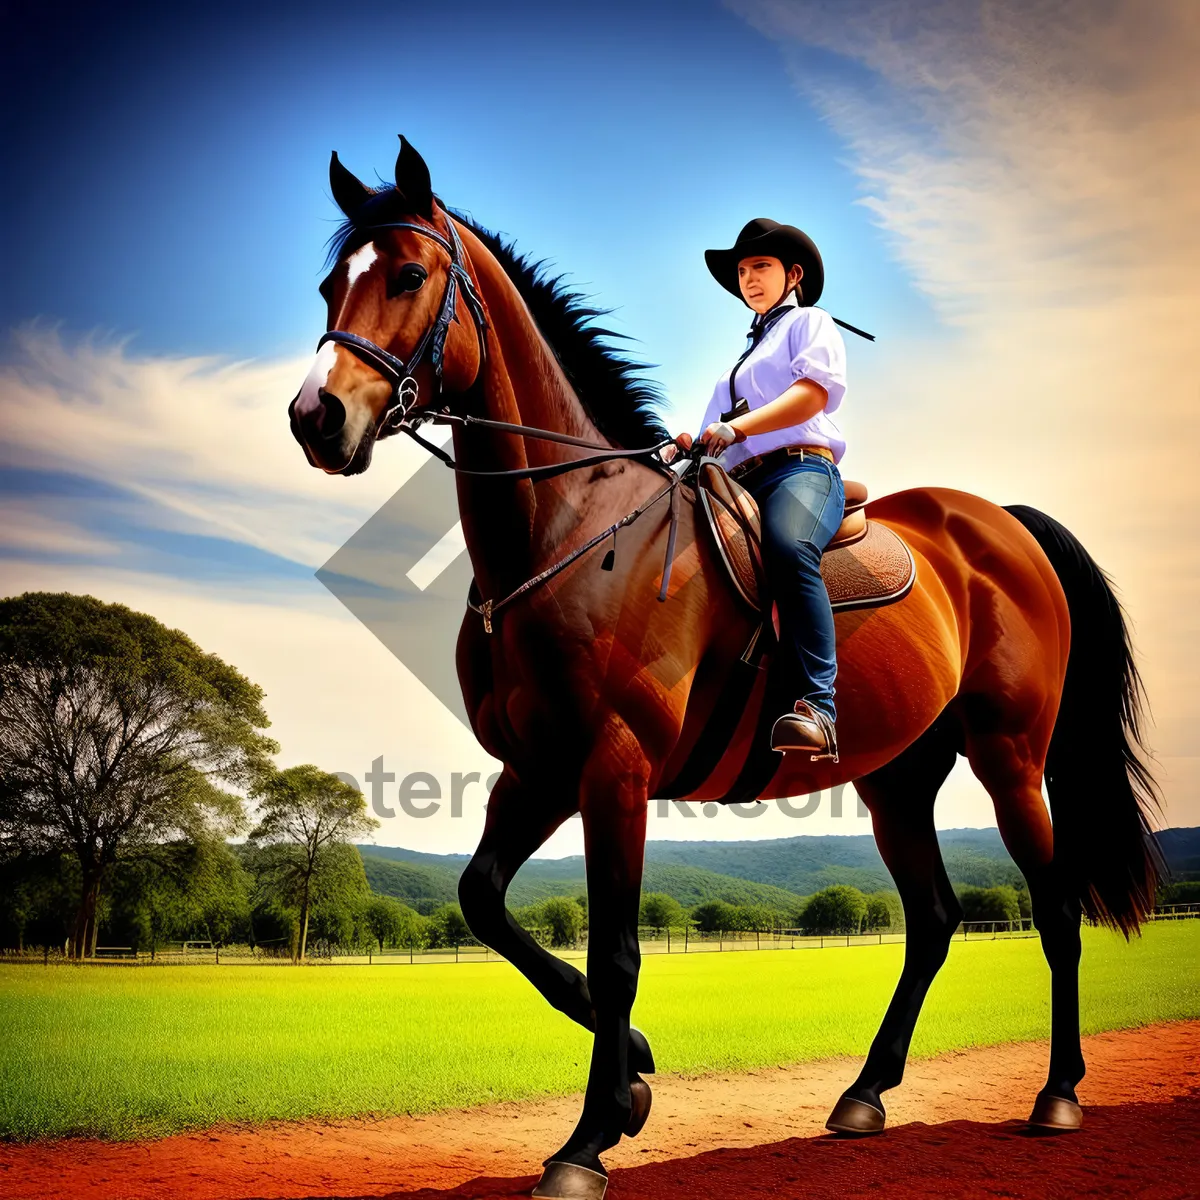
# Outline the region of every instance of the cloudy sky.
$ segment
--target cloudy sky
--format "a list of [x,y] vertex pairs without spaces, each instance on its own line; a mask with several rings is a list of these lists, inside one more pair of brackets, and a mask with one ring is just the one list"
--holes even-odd
[[[823,249],[829,280],[823,306],[880,337],[873,345],[849,337],[851,391],[842,412],[850,446],[842,470],[879,493],[929,483],[1042,507],[1073,529],[1115,580],[1131,618],[1155,717],[1153,737],[1171,825],[1200,824],[1199,543],[1187,521],[1200,502],[1200,383],[1193,363],[1199,294],[1200,7],[1190,1],[733,0],[729,4],[457,5],[453,29],[426,5],[362,3],[335,21],[327,5],[124,5],[119,13],[47,18],[36,5],[6,3],[0,117],[8,184],[0,198],[6,286],[0,290],[0,588],[84,591],[149,612],[235,664],[265,688],[283,763],[309,761],[362,778],[382,756],[389,807],[406,774],[426,773],[448,801],[455,773],[485,779],[497,765],[314,574],[422,465],[413,448],[388,441],[367,475],[346,481],[312,472],[288,434],[285,414],[325,320],[316,287],[335,214],[325,179],[330,149],[366,180],[389,175],[400,131],[424,154],[440,195],[556,267],[605,306],[666,393],[673,427],[694,428],[713,382],[741,349],[746,311],[710,281],[701,254],[760,214],[801,225]],[[654,814],[651,837],[737,838],[870,830],[849,799],[837,819],[826,796],[813,817]],[[386,820],[378,841],[440,851],[471,850],[482,824],[483,784],[466,783],[461,811]],[[990,803],[963,767],[938,801],[939,826],[994,825]],[[554,838],[549,854],[579,850],[577,821]]]

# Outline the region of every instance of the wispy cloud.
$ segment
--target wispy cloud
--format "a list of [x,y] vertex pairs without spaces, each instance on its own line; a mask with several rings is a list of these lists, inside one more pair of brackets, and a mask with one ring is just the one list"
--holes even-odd
[[388,466],[353,479],[331,479],[311,469],[287,432],[286,407],[308,368],[308,361],[226,362],[216,358],[154,357],[135,354],[126,342],[79,341],[67,345],[54,328],[34,324],[14,331],[14,357],[0,369],[0,421],[5,429],[0,466],[92,480],[106,485],[112,493],[96,501],[126,524],[223,539],[314,567],[323,562],[424,460],[408,445],[388,446]]
[[[947,332],[900,345],[887,341],[858,356],[854,403],[843,407],[852,442],[846,465],[879,492],[916,484],[954,485],[1005,502],[1035,502],[1068,523],[1116,578],[1135,624],[1165,754],[1195,752],[1179,730],[1200,720],[1194,682],[1200,666],[1200,543],[1186,521],[1200,506],[1200,385],[1195,366],[1195,325],[1200,293],[1200,7],[1191,1],[1086,0],[729,0],[729,6],[781,45],[798,91],[841,136],[871,212],[917,289],[929,297]],[[1176,788],[1174,802],[1199,816],[1190,789]]]

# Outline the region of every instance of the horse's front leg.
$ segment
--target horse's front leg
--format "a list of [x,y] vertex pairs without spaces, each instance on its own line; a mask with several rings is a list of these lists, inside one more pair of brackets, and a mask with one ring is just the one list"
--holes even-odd
[[637,1131],[649,1108],[649,1089],[630,1068],[630,1015],[636,993],[640,962],[638,923],[648,804],[648,763],[633,733],[623,725],[609,729],[585,768],[579,787],[585,841],[589,920],[587,978],[596,1016],[593,1049],[583,1109],[577,1126],[563,1147],[545,1161],[546,1169],[533,1196],[600,1199],[608,1180],[599,1155],[617,1144],[624,1133]]

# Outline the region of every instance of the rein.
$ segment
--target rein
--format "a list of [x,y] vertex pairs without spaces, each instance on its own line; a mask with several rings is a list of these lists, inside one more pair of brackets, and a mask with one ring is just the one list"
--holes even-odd
[[600,462],[622,459],[647,459],[649,464],[671,476],[670,482],[652,497],[574,550],[500,599],[483,599],[477,604],[468,595],[467,606],[482,617],[486,634],[493,633],[493,615],[523,595],[550,579],[611,535],[614,545],[602,563],[602,569],[611,570],[617,532],[632,523],[665,495],[670,495],[670,525],[661,585],[657,599],[665,603],[669,586],[678,526],[677,489],[687,471],[680,473],[670,469],[658,456],[665,447],[674,444],[672,439],[639,449],[613,449],[602,444],[554,431],[502,421],[443,412],[422,414],[416,423],[457,424],[514,433],[535,439],[594,449],[600,451],[576,460],[533,467],[499,470],[478,470],[461,467],[443,450],[420,436],[408,421],[398,427],[456,472],[473,476],[502,478],[548,478]]

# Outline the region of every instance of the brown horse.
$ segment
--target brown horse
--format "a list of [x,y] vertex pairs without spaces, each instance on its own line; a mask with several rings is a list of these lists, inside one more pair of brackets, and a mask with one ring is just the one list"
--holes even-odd
[[[402,137],[394,187],[368,189],[333,158],[332,193],[346,216],[324,284],[330,334],[290,411],[293,430],[313,465],[335,475],[366,470],[376,437],[412,426],[435,409],[483,421],[453,426],[461,518],[480,600],[464,614],[456,659],[467,708],[480,743],[506,765],[491,794],[483,837],[459,884],[463,912],[475,935],[516,964],[552,1005],[595,1034],[583,1114],[563,1146],[548,1158],[537,1196],[601,1196],[607,1179],[599,1155],[642,1127],[649,1109],[650,1046],[630,1022],[640,963],[637,929],[648,802],[681,775],[757,623],[736,600],[693,503],[678,504],[678,546],[670,588],[658,602],[670,524],[663,489],[671,471],[652,456],[596,456],[584,470],[559,470],[579,449],[488,425],[488,420],[541,428],[593,445],[641,449],[669,437],[654,415],[652,392],[602,342],[591,312],[474,223],[449,214],[432,192],[426,164]],[[840,763],[782,757],[761,798],[794,796],[852,781],[871,813],[878,846],[903,899],[907,934],[903,972],[860,1074],[835,1105],[829,1128],[853,1134],[883,1129],[882,1092],[899,1084],[920,1006],[962,916],[934,835],[934,798],[961,753],[992,798],[1002,838],[1029,884],[1035,920],[1053,979],[1049,1076],[1033,1107],[1032,1123],[1074,1129],[1081,1119],[1074,1088],[1084,1074],[1077,1019],[1081,913],[1130,934],[1152,906],[1158,864],[1148,832],[1155,787],[1139,757],[1140,685],[1120,609],[1104,575],[1069,531],[1031,508],[1006,509],[964,492],[922,487],[873,501],[868,514],[903,537],[917,562],[917,582],[905,599],[886,608],[838,616]],[[505,891],[520,866],[576,811],[583,817],[590,925],[586,976],[535,943],[505,910]],[[705,785],[687,798],[724,797],[747,754],[753,715],[737,724]],[[503,608],[479,614],[643,504],[642,516]],[[599,570],[598,549],[616,542],[613,569]],[[1046,778],[1054,828],[1041,792]]]

